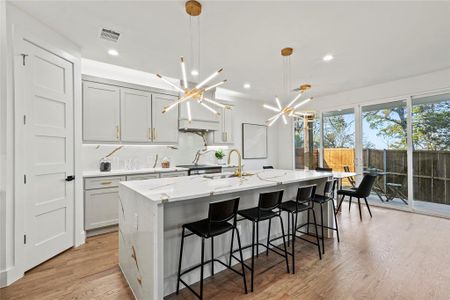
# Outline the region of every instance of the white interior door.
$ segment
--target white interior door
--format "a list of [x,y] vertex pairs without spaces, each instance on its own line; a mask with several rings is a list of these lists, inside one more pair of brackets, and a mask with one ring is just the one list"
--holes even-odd
[[23,45],[23,50],[26,55],[24,63],[16,64],[17,76],[17,88],[21,89],[23,97],[17,100],[23,104],[24,118],[23,141],[24,149],[24,188],[25,222],[24,226],[25,232],[25,268],[30,269],[70,247],[74,245],[74,181],[70,178],[74,173],[73,128],[73,65],[64,59],[25,41]]

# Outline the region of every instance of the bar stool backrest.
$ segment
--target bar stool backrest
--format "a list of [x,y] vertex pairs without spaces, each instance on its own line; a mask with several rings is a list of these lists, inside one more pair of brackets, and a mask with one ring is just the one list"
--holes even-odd
[[238,209],[239,203],[240,198],[233,199],[222,201],[214,202],[210,203],[209,208],[209,214],[208,219],[210,224],[215,223],[225,222],[230,220],[236,217]]
[[319,171],[332,172],[332,168],[331,168],[318,167],[314,170]]
[[322,195],[329,197],[333,197],[334,195],[335,188],[336,186],[336,181],[338,181],[334,179],[332,180],[328,180],[325,184],[324,190],[324,194]]
[[298,187],[297,195],[296,199],[297,203],[301,203],[310,202],[314,196],[315,195],[316,185],[310,185],[308,186]]
[[280,206],[282,199],[284,190],[279,191],[270,192],[266,193],[262,193],[259,195],[259,199],[258,208],[261,210],[265,210],[267,211],[272,210]]
[[361,182],[356,191],[356,193],[359,197],[364,198],[369,196],[375,181],[377,177],[377,175],[369,174],[365,174]]

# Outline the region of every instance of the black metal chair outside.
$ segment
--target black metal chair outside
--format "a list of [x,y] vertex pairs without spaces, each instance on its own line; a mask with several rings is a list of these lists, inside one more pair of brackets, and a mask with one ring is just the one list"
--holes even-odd
[[[262,193],[259,196],[258,206],[253,208],[246,209],[238,211],[238,215],[244,218],[237,220],[239,221],[244,220],[248,220],[252,222],[252,243],[241,248],[244,249],[251,247],[252,251],[251,262],[251,267],[244,263],[244,266],[251,270],[251,290],[253,293],[254,281],[254,269],[255,249],[256,251],[256,256],[259,256],[259,246],[262,246],[266,248],[266,255],[268,250],[270,250],[279,255],[285,258],[287,271],[289,273],[289,269],[288,256],[283,223],[281,216],[281,211],[280,207],[283,195],[283,190],[278,191]],[[268,237],[270,237],[271,220],[274,218],[279,218],[281,227],[284,249],[270,243],[266,244],[259,243],[259,223],[262,221],[269,221],[268,233]],[[231,258],[234,257],[233,250],[230,250],[230,265],[231,263]],[[231,249],[233,246],[233,237],[231,243]],[[284,254],[279,252],[283,250]],[[273,248],[269,248],[270,244]]]
[[[356,188],[356,182],[353,176],[351,177],[347,177],[347,179],[350,183],[353,188]],[[345,165],[347,166],[342,167],[344,168],[344,172],[351,172],[349,166]]]
[[363,198],[367,207],[367,208],[371,218],[372,214],[367,199],[368,195],[369,196],[376,179],[378,175],[370,174],[365,174],[360,184],[356,189],[348,190],[344,189],[338,190],[337,194],[342,196],[341,200],[338,207],[338,212],[346,195],[350,197],[349,202],[349,212],[351,207],[352,199],[354,197],[358,199],[358,203],[360,218],[362,221],[362,216],[360,199]]
[[[203,283],[204,265],[211,263],[211,275],[214,276],[214,262],[218,262],[228,268],[242,277],[244,286],[245,293],[247,293],[247,287],[243,257],[239,232],[236,225],[237,221],[237,214],[239,202],[239,198],[234,199],[210,203],[209,206],[208,218],[198,221],[182,225],[182,232],[179,263],[178,268],[177,284],[176,293],[179,294],[180,281],[184,285],[195,295],[200,299],[203,299]],[[231,230],[234,239],[234,233],[236,232],[240,256],[240,260],[235,257],[241,264],[242,272],[240,272],[231,267],[231,262],[227,264],[219,260],[214,258],[214,237],[224,234]],[[184,239],[194,234],[201,237],[201,263],[181,272]],[[191,288],[186,282],[181,279],[181,276],[199,267],[201,268],[200,275],[200,292],[198,293]],[[211,259],[205,262],[204,260],[205,244],[205,239],[211,239]],[[185,230],[189,230],[191,233],[185,234]],[[231,249],[233,246],[231,243]]]

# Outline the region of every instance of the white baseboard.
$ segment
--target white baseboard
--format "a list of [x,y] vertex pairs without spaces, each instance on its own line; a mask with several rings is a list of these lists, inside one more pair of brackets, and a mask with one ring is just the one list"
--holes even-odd
[[18,272],[17,271],[17,267],[12,267],[4,270],[0,270],[0,288],[2,288],[8,286],[24,276],[24,273]]

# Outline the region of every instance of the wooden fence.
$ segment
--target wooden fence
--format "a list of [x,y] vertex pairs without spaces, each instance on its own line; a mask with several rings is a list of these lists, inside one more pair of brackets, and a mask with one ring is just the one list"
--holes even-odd
[[[437,151],[417,150],[413,152],[413,171],[414,199],[422,201],[445,204],[450,205],[450,151]],[[407,196],[407,154],[406,150],[389,150],[363,149],[363,168],[375,168],[386,172],[386,176],[379,176],[377,180],[379,185],[385,187],[385,183],[397,183],[402,185],[401,190]],[[351,148],[324,148],[324,166],[332,168],[333,170],[342,171],[344,166],[348,165],[351,171],[354,171],[355,150]],[[296,149],[296,168],[304,168],[304,160],[303,147]],[[314,151],[314,168],[318,166],[319,154],[317,148]]]

